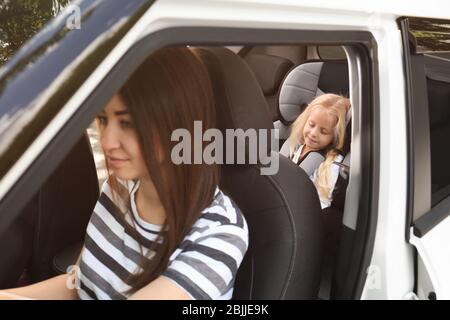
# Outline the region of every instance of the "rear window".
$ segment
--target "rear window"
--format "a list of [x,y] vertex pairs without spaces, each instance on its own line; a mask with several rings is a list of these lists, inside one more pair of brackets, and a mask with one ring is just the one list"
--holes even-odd
[[450,20],[442,20],[418,18],[408,18],[409,24],[409,30],[413,37],[409,39],[415,42],[416,53],[425,55],[423,60],[425,69],[429,114],[430,136],[431,183],[432,207],[450,195],[450,85]]

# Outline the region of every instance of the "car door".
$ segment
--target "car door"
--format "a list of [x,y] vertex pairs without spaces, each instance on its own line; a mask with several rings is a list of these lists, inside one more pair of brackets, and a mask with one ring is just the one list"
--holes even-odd
[[[350,5],[350,11],[343,11],[333,19],[310,4],[299,4],[288,8],[282,7],[274,0],[261,5],[242,0],[239,20],[234,19],[235,6],[226,1],[210,2],[161,1],[152,6],[152,1],[87,1],[80,8],[82,33],[77,34],[77,30],[68,31],[64,20],[56,21],[17,56],[5,70],[9,78],[1,78],[0,115],[21,117],[29,111],[25,130],[18,129],[11,120],[7,125],[18,130],[11,130],[13,144],[3,144],[6,149],[0,151],[0,211],[5,214],[0,216],[0,234],[9,226],[26,203],[67,153],[76,140],[111,96],[149,53],[161,47],[173,45],[210,45],[257,44],[266,43],[275,45],[319,43],[346,45],[352,70],[352,96],[354,115],[354,135],[358,137],[352,144],[351,198],[343,224],[345,238],[341,247],[338,261],[339,289],[335,298],[359,298],[366,278],[365,271],[369,264],[377,222],[376,211],[379,169],[377,165],[378,131],[376,114],[378,110],[377,47],[373,32],[377,33],[376,26],[367,32],[366,24],[369,14]],[[16,88],[29,88],[25,95],[18,97]],[[0,135],[0,141],[5,142],[5,137]]]
[[415,264],[416,280],[413,297],[423,299],[450,299],[450,245],[450,175],[450,169],[448,165],[450,158],[449,148],[450,124],[450,61],[448,53],[450,49],[447,41],[450,37],[450,33],[447,27],[450,21],[418,18],[408,18],[401,21],[405,56],[405,67],[407,74],[407,79],[409,110],[409,194],[408,198],[409,218],[406,233],[407,238],[417,251]]

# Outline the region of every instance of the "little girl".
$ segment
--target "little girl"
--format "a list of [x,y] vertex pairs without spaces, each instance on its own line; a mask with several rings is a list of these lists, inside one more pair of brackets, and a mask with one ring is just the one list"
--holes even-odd
[[299,165],[306,157],[311,152],[318,152],[323,155],[325,159],[310,177],[317,188],[322,208],[330,207],[333,193],[339,173],[339,167],[336,163],[342,162],[343,158],[341,151],[344,144],[346,124],[346,114],[350,107],[350,100],[340,95],[332,94],[325,94],[316,98],[309,104],[305,110],[294,122],[289,139],[289,155],[291,160]]

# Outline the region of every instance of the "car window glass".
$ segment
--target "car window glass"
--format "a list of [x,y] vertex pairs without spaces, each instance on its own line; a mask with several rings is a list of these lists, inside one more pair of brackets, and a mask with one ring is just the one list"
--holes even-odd
[[450,20],[423,19],[421,18],[408,18],[411,35],[410,44],[415,47],[415,52],[419,54],[424,54],[424,59],[428,100],[430,132],[431,187],[432,203],[432,207],[450,194],[450,169],[449,165],[450,161],[450,102]]

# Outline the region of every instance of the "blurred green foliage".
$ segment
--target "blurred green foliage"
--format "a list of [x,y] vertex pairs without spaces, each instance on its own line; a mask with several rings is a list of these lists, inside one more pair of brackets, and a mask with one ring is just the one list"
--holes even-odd
[[429,52],[446,51],[450,51],[450,21],[448,20],[433,19],[417,18],[409,18],[409,26],[412,33],[416,39],[418,45],[417,50],[419,52]]
[[21,46],[44,26],[50,19],[56,15],[65,7],[70,3],[70,0],[0,0],[0,65],[6,62]]

